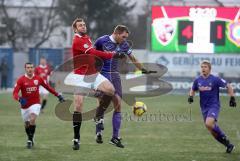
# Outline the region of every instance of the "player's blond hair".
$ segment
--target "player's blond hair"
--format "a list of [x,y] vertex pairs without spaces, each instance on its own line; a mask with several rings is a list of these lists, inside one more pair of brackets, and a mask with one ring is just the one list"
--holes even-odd
[[201,63],[201,65],[204,64],[208,66],[211,71],[211,62],[208,60],[203,60]]
[[72,28],[75,33],[77,27],[77,25],[76,27],[77,22],[85,22],[83,18],[77,18],[73,21],[72,26]]

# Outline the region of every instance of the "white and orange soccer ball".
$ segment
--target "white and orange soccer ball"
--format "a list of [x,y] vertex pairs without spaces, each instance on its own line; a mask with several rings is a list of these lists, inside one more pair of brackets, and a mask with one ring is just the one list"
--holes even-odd
[[133,106],[133,111],[134,115],[139,117],[142,116],[146,111],[147,113],[147,107],[143,102],[137,101],[139,102],[135,102],[135,104]]

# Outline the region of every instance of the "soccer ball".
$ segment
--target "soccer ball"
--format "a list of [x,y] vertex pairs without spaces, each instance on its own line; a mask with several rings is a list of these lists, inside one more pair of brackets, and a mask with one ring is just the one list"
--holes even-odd
[[133,107],[133,112],[135,116],[142,116],[147,110],[147,106],[142,102],[136,102]]

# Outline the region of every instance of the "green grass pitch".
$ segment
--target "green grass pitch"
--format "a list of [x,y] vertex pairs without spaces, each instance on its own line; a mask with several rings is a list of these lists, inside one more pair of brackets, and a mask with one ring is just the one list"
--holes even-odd
[[[240,102],[238,98],[238,108],[232,108],[228,107],[228,97],[221,97],[222,106],[222,110],[220,114],[219,125],[224,130],[236,147],[235,151],[231,154],[226,154],[224,147],[217,142],[210,136],[203,123],[199,107],[198,97],[195,97],[195,101],[191,106],[187,102],[187,96],[173,95],[167,95],[151,98],[140,98],[137,100],[145,102],[149,110],[140,118],[134,118],[130,107],[123,103],[123,119],[121,131],[121,136],[125,145],[125,149],[120,149],[108,143],[111,136],[111,120],[112,112],[107,114],[105,120],[104,142],[101,146],[95,142],[95,125],[93,121],[87,121],[82,124],[81,135],[81,148],[78,152],[71,149],[73,135],[71,122],[63,121],[56,117],[54,110],[57,100],[54,96],[50,96],[45,112],[38,117],[35,139],[35,148],[30,150],[25,148],[26,141],[26,137],[18,103],[12,99],[11,94],[0,94],[0,161],[80,161],[175,161],[240,161]],[[85,102],[85,109],[88,110],[96,105],[96,100],[87,98]],[[71,96],[66,97],[71,98]]]

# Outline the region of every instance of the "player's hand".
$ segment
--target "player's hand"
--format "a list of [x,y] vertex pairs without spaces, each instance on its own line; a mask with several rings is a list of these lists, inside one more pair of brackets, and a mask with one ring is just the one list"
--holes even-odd
[[236,107],[236,101],[234,96],[232,96],[230,97],[229,106],[232,107]]
[[190,104],[194,102],[193,97],[194,96],[189,96],[188,99],[188,103]]
[[20,97],[19,100],[20,104],[23,106],[25,106],[27,104],[27,100],[24,98]]
[[65,102],[65,101],[64,97],[60,94],[57,96],[60,103]]
[[157,73],[157,71],[154,71],[148,70],[144,68],[142,68],[141,72],[142,70],[142,74],[146,74]]

